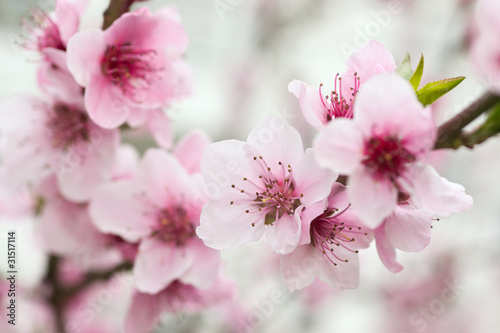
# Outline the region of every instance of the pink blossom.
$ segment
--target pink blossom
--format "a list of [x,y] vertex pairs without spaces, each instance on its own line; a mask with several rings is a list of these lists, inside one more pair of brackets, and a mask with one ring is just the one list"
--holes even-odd
[[346,62],[347,70],[342,76],[336,75],[334,89],[328,95],[323,95],[322,89],[323,83],[320,84],[319,89],[313,86],[308,85],[298,80],[294,80],[289,84],[288,89],[292,93],[298,98],[301,109],[307,121],[318,130],[322,130],[328,122],[335,118],[353,118],[353,106],[356,95],[361,86],[376,74],[396,71],[396,66],[395,61],[392,55],[384,45],[375,41],[370,41],[367,45],[353,53]]
[[157,109],[189,93],[188,83],[191,72],[181,57],[187,48],[188,38],[174,9],[166,8],[152,15],[147,8],[140,8],[132,12],[123,15],[104,31],[97,29],[90,29],[76,34],[68,44],[68,66],[76,81],[85,88],[85,104],[92,119],[101,126],[107,128],[116,128],[127,121],[134,127],[147,121],[149,112]]
[[371,228],[376,228],[392,213],[398,202],[398,193],[408,193],[419,208],[443,217],[470,208],[472,204],[472,198],[463,192],[463,187],[441,178],[433,168],[422,161],[434,145],[437,129],[430,110],[424,108],[417,99],[413,88],[407,81],[395,74],[379,74],[363,85],[363,91],[359,92],[355,106],[353,119],[339,119],[329,124],[317,138],[314,145],[317,159],[322,164],[349,176],[349,195],[350,201],[364,223]]
[[385,219],[383,223],[375,230],[375,236],[378,254],[382,262],[390,272],[396,273],[402,270],[403,266],[396,261],[396,248],[406,252],[417,252],[421,251],[430,243],[431,237],[431,226],[433,218],[430,214],[417,208],[405,201],[397,205],[391,215]]
[[202,241],[196,237],[195,230],[199,223],[199,218],[203,202],[194,199],[199,197],[195,182],[178,161],[170,154],[158,149],[148,149],[138,167],[138,171],[134,179],[124,179],[102,186],[91,199],[90,213],[96,226],[103,232],[117,235],[129,242],[139,242],[139,249],[134,265],[134,272],[137,290],[146,293],[157,293],[175,280],[201,287],[208,287],[216,276],[219,260],[218,252],[204,246]]
[[292,252],[281,257],[281,268],[285,282],[290,291],[299,290],[313,283],[316,277],[335,288],[357,288],[359,281],[359,264],[357,254],[357,249],[367,247],[372,239],[371,232],[364,228],[350,207],[344,185],[334,182],[326,207],[320,215],[306,216],[309,214],[303,214],[303,218],[313,219],[310,223],[310,232],[307,236],[307,243],[299,246]]
[[125,333],[149,333],[158,325],[162,312],[183,313],[196,313],[206,308],[231,299],[235,296],[235,287],[234,283],[219,275],[210,288],[206,289],[200,289],[193,285],[183,283],[178,280],[174,280],[165,288],[155,295],[146,294],[135,290],[124,326]]
[[29,35],[24,43],[25,48],[41,51],[50,48],[64,51],[69,40],[77,31],[79,26],[81,16],[87,5],[88,0],[57,0],[54,12],[48,13],[41,9],[37,8],[31,10],[32,20],[24,20],[23,25],[25,30]]
[[498,1],[493,0],[483,0],[478,3],[478,23],[479,35],[473,44],[471,52],[473,62],[478,73],[480,75],[487,87],[500,95],[500,45],[498,42],[498,36],[500,33],[500,6]]
[[[248,242],[257,240],[265,233],[273,249],[279,253],[290,253],[299,244],[302,233],[309,234],[308,225],[301,220],[301,215],[309,210],[319,210],[312,205],[324,200],[328,196],[331,186],[337,175],[315,164],[311,148],[304,153],[300,135],[294,128],[274,117],[269,117],[260,122],[250,133],[246,141],[228,140],[208,145],[202,159],[202,170],[206,183],[205,190],[215,198],[204,206],[201,216],[201,223],[197,233],[207,245],[216,249],[234,249]],[[325,207],[318,207],[320,212]]]
[[60,191],[68,199],[79,202],[86,201],[94,189],[109,177],[109,170],[113,163],[119,141],[119,131],[102,129],[90,120],[86,114],[81,97],[75,100],[67,101],[49,98],[45,99],[32,95],[25,94],[12,97],[0,104],[0,129],[2,136],[0,146],[3,158],[3,163],[0,175],[5,186],[13,188],[27,183],[35,187],[41,180],[54,173],[56,174]]

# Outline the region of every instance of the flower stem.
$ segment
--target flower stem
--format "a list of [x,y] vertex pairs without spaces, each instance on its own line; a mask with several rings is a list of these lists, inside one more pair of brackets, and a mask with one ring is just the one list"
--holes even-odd
[[466,108],[461,112],[438,128],[438,137],[436,141],[434,149],[438,149],[449,148],[456,149],[463,145],[464,143],[462,139],[463,135],[463,128],[469,124],[474,120],[494,106],[496,103],[500,102],[500,96],[488,92],[484,94],[477,100]]
[[104,20],[102,29],[105,30],[110,27],[112,23],[122,15],[130,10],[131,5],[137,0],[111,0],[109,5],[104,14]]

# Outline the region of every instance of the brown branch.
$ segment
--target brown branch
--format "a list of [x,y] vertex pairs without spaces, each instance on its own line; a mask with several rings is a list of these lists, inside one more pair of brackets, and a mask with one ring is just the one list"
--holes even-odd
[[103,15],[104,16],[104,20],[102,29],[105,30],[112,25],[112,23],[122,15],[130,10],[132,4],[137,1],[145,1],[143,0],[111,0],[109,5]]

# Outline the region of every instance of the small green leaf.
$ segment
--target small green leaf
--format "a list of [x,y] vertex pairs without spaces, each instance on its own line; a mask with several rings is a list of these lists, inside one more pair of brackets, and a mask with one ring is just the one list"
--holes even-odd
[[400,75],[404,78],[408,80],[412,77],[413,73],[411,66],[410,58],[410,54],[408,52],[398,67],[396,71],[396,73]]
[[418,66],[412,76],[409,80],[413,87],[414,87],[415,91],[417,91],[419,87],[423,73],[424,65],[424,57],[422,53],[421,56]]
[[461,76],[459,77],[446,79],[438,81],[431,82],[426,85],[421,89],[417,91],[417,96],[419,100],[424,106],[429,105],[433,103],[438,99],[454,88],[463,81],[466,77]]

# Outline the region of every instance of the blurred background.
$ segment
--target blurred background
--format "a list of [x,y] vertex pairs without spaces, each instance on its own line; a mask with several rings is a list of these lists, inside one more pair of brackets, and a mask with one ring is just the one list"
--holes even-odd
[[[298,79],[313,85],[333,86],[335,74],[345,70],[345,62],[350,53],[372,38],[384,43],[399,63],[408,51],[415,67],[421,52],[425,57],[424,82],[462,75],[468,77],[461,85],[437,103],[433,111],[438,122],[442,122],[480,96],[484,89],[475,75],[468,53],[469,42],[474,33],[474,1],[454,0],[355,0],[176,0],[153,0],[136,4],[156,9],[166,5],[177,5],[191,41],[187,56],[195,74],[195,93],[191,99],[175,105],[169,111],[174,124],[176,138],[195,128],[202,128],[216,141],[230,138],[245,139],[249,131],[263,116],[276,115],[289,122],[301,132],[307,148],[317,132],[303,119],[296,98],[287,91],[288,82]],[[220,306],[196,316],[166,315],[158,332],[387,332],[402,333],[425,332],[498,332],[500,324],[500,190],[500,140],[493,139],[471,151],[463,148],[455,152],[436,152],[431,161],[444,177],[463,185],[475,201],[473,210],[434,223],[432,243],[421,253],[397,253],[405,269],[395,276],[386,270],[378,258],[374,245],[360,253],[361,280],[359,289],[336,291],[320,282],[305,290],[290,295],[283,283],[279,269],[279,258],[271,253],[264,242],[254,243],[237,250],[223,253],[226,273],[237,281],[239,293],[236,302]],[[29,5],[52,9],[54,3],[29,0],[0,0],[0,100],[17,93],[26,92],[39,93],[36,82],[37,56],[19,47],[18,42],[22,34],[21,17],[29,15]],[[36,233],[29,227],[20,227],[18,256],[22,265],[20,273],[26,284],[35,283],[44,273],[46,258],[36,245]],[[99,26],[108,0],[91,0],[83,21],[83,27]],[[113,302],[105,312],[121,315],[123,310]],[[2,234],[14,224],[20,221],[2,221]],[[31,321],[20,312],[18,321]]]

